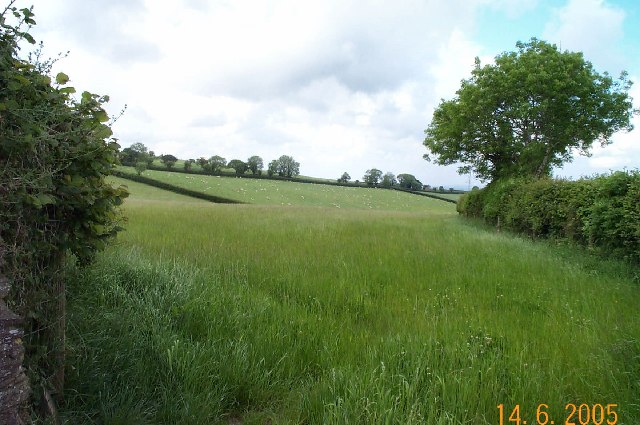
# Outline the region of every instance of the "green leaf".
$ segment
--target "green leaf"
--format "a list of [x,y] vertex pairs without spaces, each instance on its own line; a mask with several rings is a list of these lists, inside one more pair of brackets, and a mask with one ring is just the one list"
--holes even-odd
[[[28,33],[27,34],[26,32],[21,35],[24,37],[25,41],[26,39],[30,44],[34,44],[36,43],[34,38]],[[34,23],[35,25],[35,21],[30,20]],[[29,23],[28,20],[27,23]]]
[[40,205],[46,205],[55,204],[56,202],[55,198],[53,196],[46,194],[37,194],[37,199]]
[[16,91],[21,89],[23,85],[19,82],[14,80],[7,82],[7,86],[10,91]]
[[73,87],[67,87],[60,89],[60,93],[65,94],[71,94],[76,93],[76,89]]
[[97,119],[101,122],[105,122],[109,120],[108,114],[103,110],[97,110],[94,115],[96,119]]
[[94,135],[96,138],[101,139],[105,139],[109,137],[113,134],[112,130],[109,127],[105,125],[101,125],[98,129],[95,130]]
[[56,83],[62,85],[66,84],[69,80],[69,79],[68,75],[62,72],[61,72],[56,75]]

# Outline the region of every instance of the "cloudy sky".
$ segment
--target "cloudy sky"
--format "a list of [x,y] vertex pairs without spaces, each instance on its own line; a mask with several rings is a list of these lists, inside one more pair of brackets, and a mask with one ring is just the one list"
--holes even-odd
[[[69,51],[68,57],[58,62],[55,71],[65,71],[77,89],[110,95],[109,113],[115,114],[127,104],[127,111],[113,126],[123,148],[140,141],[158,154],[169,153],[183,159],[221,155],[229,160],[259,154],[266,162],[287,153],[300,162],[303,175],[336,178],[346,171],[356,180],[372,167],[395,173],[411,173],[426,184],[466,188],[470,180],[456,173],[456,167],[440,167],[422,160],[424,132],[440,99],[453,97],[462,79],[469,77],[476,55],[486,63],[501,52],[513,50],[517,41],[536,37],[585,54],[599,72],[607,71],[616,76],[625,69],[636,84],[632,91],[636,108],[640,105],[640,3],[635,0],[314,0],[60,0],[34,1],[37,26],[31,33],[44,43],[48,56]],[[575,178],[612,169],[640,167],[640,120],[634,119],[639,130],[615,136],[613,144],[556,171],[557,175]],[[17,6],[24,7],[32,4],[19,0]]]

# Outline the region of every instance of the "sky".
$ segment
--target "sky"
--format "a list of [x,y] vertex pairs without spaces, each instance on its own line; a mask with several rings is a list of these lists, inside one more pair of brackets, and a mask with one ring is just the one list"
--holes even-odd
[[[112,126],[122,148],[140,141],[157,154],[172,154],[182,159],[221,155],[228,160],[260,155],[266,163],[282,155],[292,155],[300,164],[301,175],[338,179],[346,170],[354,180],[361,179],[367,169],[413,174],[425,184],[465,189],[479,183],[467,175],[458,175],[456,166],[443,167],[425,161],[424,133],[440,100],[453,98],[461,80],[469,77],[476,57],[489,64],[498,53],[515,50],[515,43],[535,37],[558,45],[563,50],[582,51],[598,72],[617,76],[624,69],[635,84],[631,91],[635,107],[640,108],[640,3],[635,0],[329,0],[316,1],[292,0],[77,0],[33,1],[37,26],[30,32],[44,43],[47,57],[70,52],[55,64],[54,72],[65,71],[76,90],[109,95],[108,113],[116,115],[126,106],[126,111]],[[592,157],[579,157],[554,173],[559,177],[576,178],[619,169],[640,167],[640,117],[634,117],[636,131],[616,134],[610,146],[594,148]],[[18,0],[16,6],[27,7],[33,4]]]

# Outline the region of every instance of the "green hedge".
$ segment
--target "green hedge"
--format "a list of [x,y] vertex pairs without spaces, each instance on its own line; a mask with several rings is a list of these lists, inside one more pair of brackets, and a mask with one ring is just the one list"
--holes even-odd
[[609,254],[635,262],[640,262],[640,171],[620,171],[576,181],[548,179],[533,180],[527,179],[511,179],[494,182],[483,189],[470,192],[462,196],[457,207],[459,213],[466,216],[479,218],[499,227],[538,238],[555,238],[569,240]]
[[215,203],[242,204],[243,202],[236,200],[206,194],[201,192],[193,191],[143,176],[131,174],[116,170],[114,170],[112,174],[117,177],[123,178],[173,192],[179,194],[209,201]]

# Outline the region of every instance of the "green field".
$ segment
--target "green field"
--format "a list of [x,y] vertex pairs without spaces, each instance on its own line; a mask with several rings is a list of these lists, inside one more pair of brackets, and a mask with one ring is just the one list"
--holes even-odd
[[125,179],[116,177],[109,177],[107,181],[114,186],[126,186],[132,194],[131,202],[140,203],[157,203],[166,206],[173,204],[171,203],[182,204],[189,204],[193,203],[198,204],[207,204],[208,202],[195,198],[177,194],[150,186]]
[[450,212],[454,210],[453,206],[440,201],[398,191],[376,188],[369,188],[347,187],[308,183],[301,183],[279,180],[222,177],[149,170],[144,172],[144,176],[180,187],[208,194],[252,204],[279,206],[308,206],[327,207],[339,209],[352,209],[410,211],[424,211],[425,209]]
[[462,195],[461,193],[457,193],[439,192],[427,192],[427,193],[441,198],[450,199],[456,201],[458,201]]
[[69,283],[69,358],[65,416],[70,423],[146,424],[499,424],[497,404],[504,403],[507,417],[519,403],[522,419],[534,424],[537,405],[545,403],[552,421],[565,424],[567,403],[613,405],[621,424],[640,423],[640,289],[631,269],[619,262],[603,261],[573,249],[499,234],[459,219],[452,204],[393,191],[254,180],[163,174],[175,184],[253,203],[249,205],[209,204],[128,182],[132,195],[126,202],[127,228],[94,266]]

